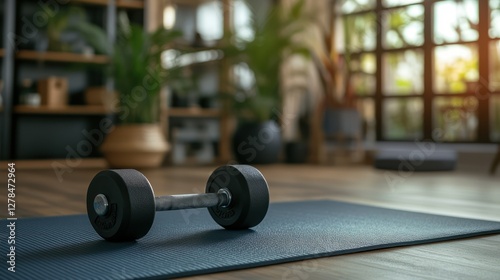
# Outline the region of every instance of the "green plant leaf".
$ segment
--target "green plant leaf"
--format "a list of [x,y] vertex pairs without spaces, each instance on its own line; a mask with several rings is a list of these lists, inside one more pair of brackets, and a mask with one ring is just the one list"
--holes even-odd
[[108,54],[111,59],[109,67],[109,73],[113,77],[116,90],[119,92],[120,108],[118,115],[118,121],[122,123],[153,123],[158,122],[160,113],[159,94],[161,87],[169,78],[178,77],[179,69],[163,69],[161,61],[161,54],[172,42],[182,34],[178,31],[168,31],[161,28],[151,33],[146,32],[142,26],[130,24],[126,15],[120,14],[118,18],[119,25],[117,37],[114,44],[109,43],[105,32],[99,27],[89,23],[71,26],[71,30],[79,32],[89,45],[101,53]]
[[225,57],[233,64],[246,63],[255,76],[255,85],[250,89],[245,89],[235,85],[230,87],[231,93],[223,93],[223,99],[231,98],[233,111],[239,118],[247,121],[252,120],[259,122],[268,121],[273,115],[273,110],[281,110],[281,98],[279,76],[283,60],[292,55],[300,54],[309,57],[310,53],[306,46],[294,41],[293,37],[300,33],[311,21],[312,17],[304,13],[304,1],[298,1],[289,9],[285,9],[279,4],[272,5],[262,21],[258,22],[255,11],[251,10],[252,14],[251,26],[253,30],[254,36],[250,41],[235,37],[235,34],[228,34],[233,37],[226,38],[226,42],[233,42],[223,47]]

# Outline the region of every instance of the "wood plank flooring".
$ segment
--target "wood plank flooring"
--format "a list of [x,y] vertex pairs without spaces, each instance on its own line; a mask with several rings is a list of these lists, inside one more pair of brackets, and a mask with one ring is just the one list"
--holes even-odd
[[[403,173],[374,170],[370,166],[356,165],[344,166],[282,165],[258,166],[267,179],[270,186],[272,202],[317,199],[332,199],[398,209],[463,217],[500,221],[500,174],[489,176],[488,171],[493,155],[461,156],[457,171],[432,173]],[[500,279],[500,234],[477,238],[382,250],[263,267],[194,277],[189,279],[347,279]],[[52,161],[44,162],[45,168],[34,169],[27,165],[18,164],[16,197],[18,217],[46,216],[85,213],[85,194],[88,183],[99,170],[88,164],[65,173],[59,179],[51,167]],[[215,166],[197,167],[170,167],[143,171],[153,185],[157,195],[202,192],[207,178]],[[6,178],[6,164],[2,162],[0,166],[0,178]],[[6,198],[6,189],[2,188],[0,196]],[[5,218],[5,211],[0,211],[0,217]],[[2,209],[6,206],[2,200]]]

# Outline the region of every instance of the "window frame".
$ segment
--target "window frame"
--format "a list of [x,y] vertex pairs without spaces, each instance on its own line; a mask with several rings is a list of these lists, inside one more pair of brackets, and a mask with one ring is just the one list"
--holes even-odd
[[[490,42],[500,41],[500,38],[490,38],[489,33],[491,19],[489,1],[478,0],[478,39],[473,41],[446,42],[438,44],[434,42],[433,26],[434,4],[449,0],[425,0],[421,2],[390,7],[383,7],[383,0],[375,0],[375,8],[349,13],[343,13],[333,4],[334,14],[338,17],[349,15],[360,15],[368,13],[375,13],[376,19],[376,46],[374,50],[364,50],[352,53],[358,55],[365,53],[373,53],[376,57],[376,70],[375,74],[376,88],[373,95],[356,95],[356,99],[373,99],[375,106],[375,129],[376,141],[388,141],[399,142],[427,140],[441,142],[438,129],[433,126],[433,110],[435,98],[465,98],[471,96],[471,93],[438,93],[434,91],[434,55],[436,47],[452,45],[467,45],[472,44],[476,46],[478,54],[478,67],[479,79],[474,90],[478,105],[476,112],[477,120],[476,139],[472,141],[458,140],[442,142],[459,143],[495,143],[491,138],[492,132],[490,114],[490,96],[500,96],[500,88],[495,91],[490,91],[489,85],[490,73]],[[383,58],[385,53],[399,53],[408,50],[421,50],[423,54],[423,94],[383,95],[383,84],[384,80],[383,73]],[[396,98],[415,98],[415,97],[423,99],[422,126],[421,139],[385,139],[383,133],[383,105],[385,100]],[[405,8],[414,5],[424,5],[424,25],[423,29],[424,43],[419,46],[407,46],[399,48],[385,48],[384,44],[382,20],[385,13],[392,10]],[[338,53],[343,56],[343,52]]]

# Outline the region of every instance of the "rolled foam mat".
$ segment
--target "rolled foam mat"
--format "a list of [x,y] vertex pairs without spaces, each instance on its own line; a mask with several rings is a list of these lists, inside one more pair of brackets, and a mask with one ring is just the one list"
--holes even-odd
[[442,150],[429,151],[420,149],[410,149],[408,150],[381,150],[376,153],[373,163],[375,168],[380,169],[410,171],[450,171],[455,169],[457,164],[457,152],[452,150]]
[[[206,209],[181,210],[157,213],[152,229],[145,237],[135,242],[123,243],[112,243],[102,240],[94,231],[85,215],[24,219],[16,220],[16,262],[15,273],[9,272],[4,261],[0,273],[0,279],[161,279],[225,271],[370,250],[442,241],[488,234],[500,233],[500,223],[403,211],[332,201],[304,201],[271,204],[267,216],[261,224],[251,230],[231,231],[221,229],[210,217]],[[1,250],[4,260],[9,233],[5,225],[8,221],[2,219]]]

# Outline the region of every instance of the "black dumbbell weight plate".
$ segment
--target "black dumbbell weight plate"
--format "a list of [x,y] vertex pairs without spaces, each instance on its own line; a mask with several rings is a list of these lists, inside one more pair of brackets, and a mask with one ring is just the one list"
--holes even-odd
[[269,204],[269,194],[268,185],[263,175],[254,167],[247,165],[229,165],[220,167],[214,171],[208,180],[206,188],[206,193],[215,193],[222,188],[227,188],[231,194],[231,202],[227,207],[217,206],[208,208],[209,212],[212,217],[218,224],[227,229],[245,229],[253,227],[259,224],[264,218],[267,212]]
[[[121,170],[106,170],[98,173],[90,183],[87,193],[87,211],[90,222],[98,234],[106,240],[118,242],[125,241],[132,241],[140,238],[147,234],[151,227],[155,216],[155,203],[154,194],[150,184],[146,177],[141,173],[135,170],[129,169]],[[94,209],[94,199],[98,194],[102,194],[107,198],[109,206],[106,214],[100,217]]]

